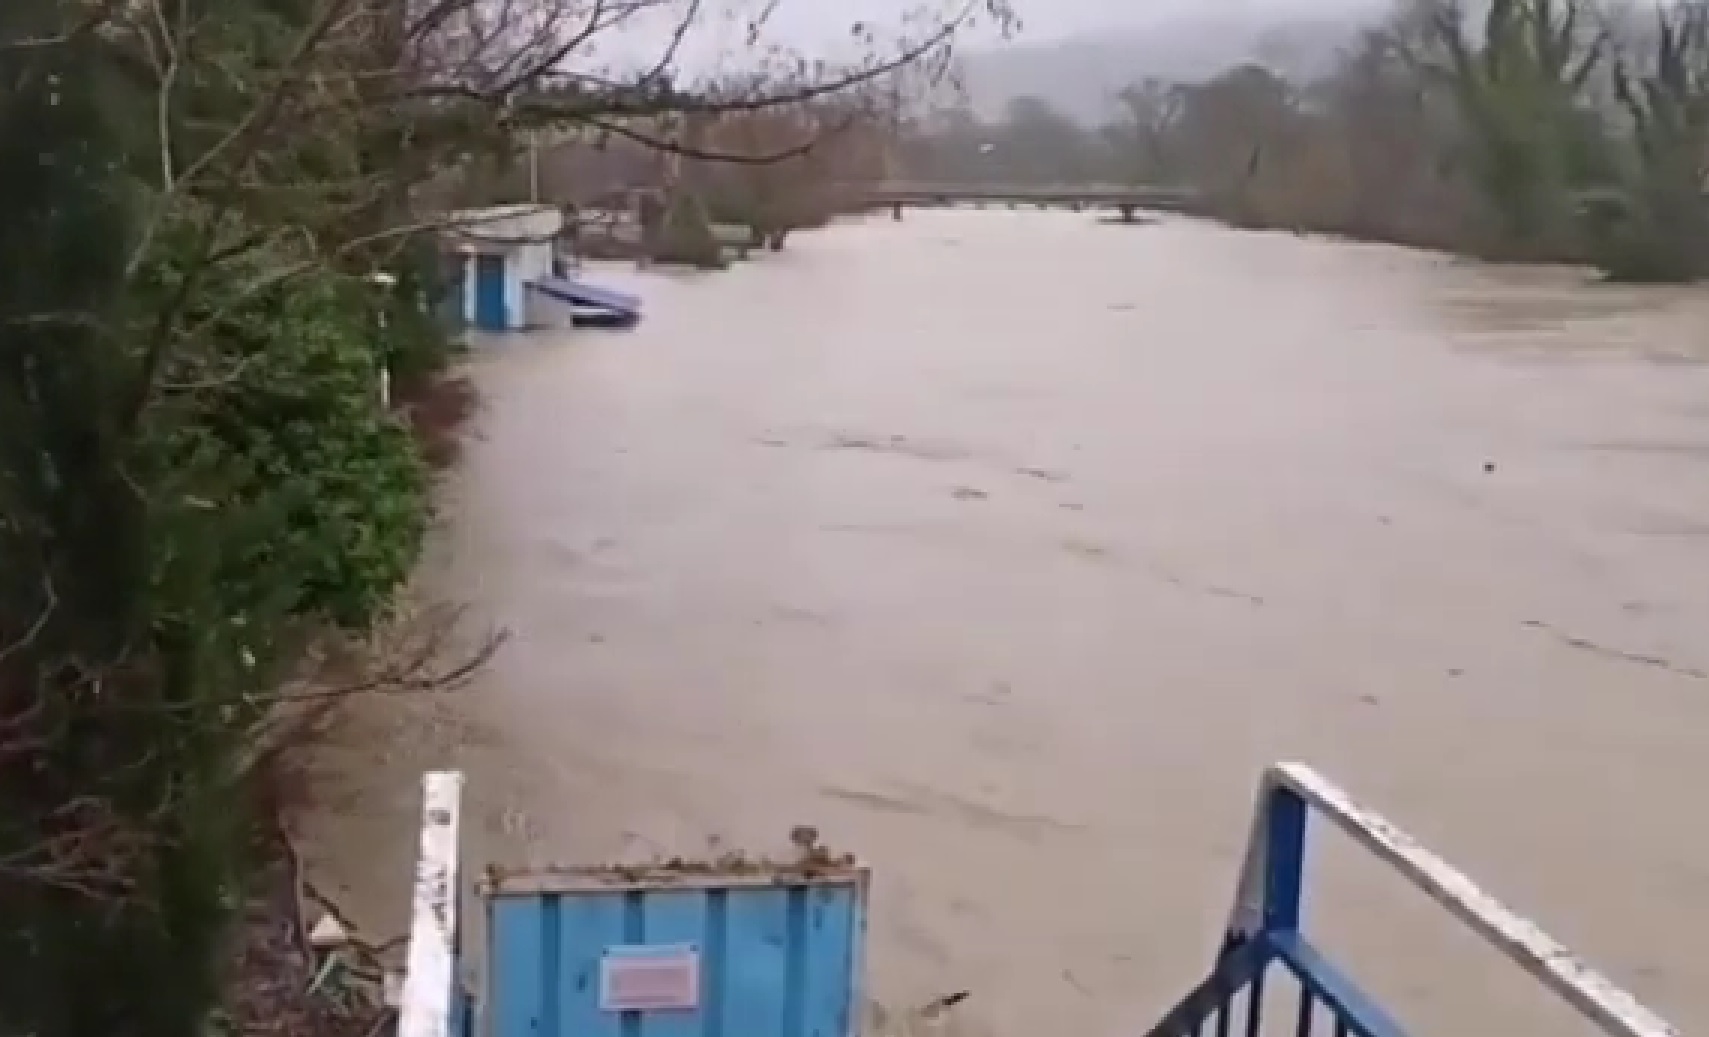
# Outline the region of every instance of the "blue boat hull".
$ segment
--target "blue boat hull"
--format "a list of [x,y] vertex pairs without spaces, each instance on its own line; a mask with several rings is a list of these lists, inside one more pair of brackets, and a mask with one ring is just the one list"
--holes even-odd
[[580,327],[630,328],[639,322],[641,315],[641,301],[639,297],[612,289],[589,284],[583,281],[565,276],[554,276],[533,282],[531,287],[540,294],[571,307],[573,325]]

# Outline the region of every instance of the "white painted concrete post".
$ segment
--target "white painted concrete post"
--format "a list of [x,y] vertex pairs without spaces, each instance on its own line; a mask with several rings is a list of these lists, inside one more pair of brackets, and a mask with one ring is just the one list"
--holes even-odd
[[456,962],[459,897],[458,837],[463,776],[457,772],[429,772],[423,779],[423,808],[418,859],[414,881],[410,930],[397,1037],[448,1037],[457,986]]
[[[380,403],[383,409],[389,409],[391,397],[389,368],[385,364],[383,352],[379,368],[378,390]],[[379,287],[387,289],[395,287],[398,281],[397,276],[385,271],[375,271],[368,276],[369,282]],[[381,337],[384,338],[387,325],[386,311],[382,308],[377,316]]]
[[477,327],[476,318],[477,303],[476,276],[477,263],[472,249],[465,249],[462,253],[462,269],[463,323],[466,328],[473,329]]

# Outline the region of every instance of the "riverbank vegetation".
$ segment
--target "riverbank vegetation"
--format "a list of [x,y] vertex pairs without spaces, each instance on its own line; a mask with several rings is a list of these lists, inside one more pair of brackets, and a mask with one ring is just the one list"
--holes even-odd
[[1698,0],[1666,7],[1595,7],[1587,0],[1494,0],[1475,6],[1448,0],[1402,0],[1380,24],[1372,25],[1319,78],[1292,81],[1261,63],[1244,64],[1198,83],[1149,80],[1141,68],[1119,96],[1119,116],[1096,128],[1083,127],[1035,98],[1016,98],[997,122],[982,122],[966,110],[947,111],[910,128],[901,163],[912,178],[955,181],[1146,183],[1195,187],[1206,213],[1240,225],[1330,233],[1442,249],[1489,258],[1590,263],[1618,280],[1686,281],[1709,275],[1709,205],[1703,191],[1709,154],[1709,6]]
[[819,103],[760,113],[730,113],[710,122],[703,131],[706,151],[735,158],[692,160],[683,173],[689,188],[706,199],[709,217],[715,222],[746,228],[752,247],[782,248],[789,233],[826,226],[834,216],[859,208],[867,189],[886,178],[891,113],[882,104]]
[[690,113],[677,120],[629,120],[619,135],[608,128],[556,134],[522,151],[497,157],[460,179],[457,197],[462,204],[493,204],[534,201],[561,206],[580,225],[576,248],[593,258],[634,258],[706,268],[724,266],[726,254],[781,249],[791,232],[823,227],[837,215],[860,209],[869,188],[887,178],[899,98],[922,73],[910,68],[835,95],[762,108]]
[[[257,782],[291,745],[301,714],[350,694],[432,691],[464,678],[486,650],[446,659],[434,629],[398,628],[397,599],[430,523],[429,449],[443,458],[443,421],[467,402],[432,392],[453,345],[435,314],[445,290],[436,213],[417,194],[437,174],[515,147],[535,127],[617,127],[634,118],[781,107],[850,91],[898,69],[939,62],[954,34],[989,3],[955,4],[914,32],[803,74],[766,76],[741,93],[713,96],[671,86],[672,55],[626,79],[584,79],[567,71],[579,48],[643,15],[681,17],[678,44],[703,5],[379,0],[9,0],[0,19],[0,621],[0,1021],[0,1032],[57,1037],[187,1037],[215,1032],[232,977],[234,926],[263,878],[277,878],[277,840],[256,837]],[[285,1034],[307,1019],[271,1002],[235,1015]],[[300,995],[307,984],[274,975],[272,986]],[[400,897],[409,870],[400,847]]]

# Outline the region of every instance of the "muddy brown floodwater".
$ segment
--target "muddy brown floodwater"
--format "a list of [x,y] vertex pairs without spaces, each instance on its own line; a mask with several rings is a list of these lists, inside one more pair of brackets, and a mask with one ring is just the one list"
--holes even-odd
[[[313,825],[315,864],[374,930],[402,928],[420,768],[454,764],[469,772],[469,859],[586,861],[733,845],[773,847],[802,822],[877,868],[870,969],[880,998],[897,1007],[967,988],[960,1028],[1000,1036],[1135,1033],[1204,970],[1226,909],[1259,770],[1277,758],[1308,760],[1410,828],[1691,1031],[1709,1026],[1709,824],[1709,299],[1697,293],[1600,287],[1572,270],[1494,269],[1403,250],[1240,232],[1184,221],[1132,229],[1068,214],[933,212],[830,229],[719,276],[604,275],[646,295],[647,322],[634,334],[538,334],[482,344],[473,366],[487,407],[445,504],[446,530],[427,580],[514,635],[477,687],[452,700],[370,703],[327,752],[328,807]],[[1525,980],[1373,867],[1331,849],[1309,892],[1328,946],[1423,1032],[1572,1033]]]

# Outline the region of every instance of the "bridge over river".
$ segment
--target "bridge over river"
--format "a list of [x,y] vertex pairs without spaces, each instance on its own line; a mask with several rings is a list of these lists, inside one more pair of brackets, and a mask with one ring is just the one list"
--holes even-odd
[[892,181],[878,186],[868,193],[869,206],[876,209],[891,208],[898,219],[905,208],[944,207],[967,205],[978,207],[999,206],[1114,211],[1125,221],[1130,221],[1142,210],[1181,211],[1190,208],[1197,194],[1189,188],[1152,185],[1073,184],[1031,185],[987,183],[979,184]]

